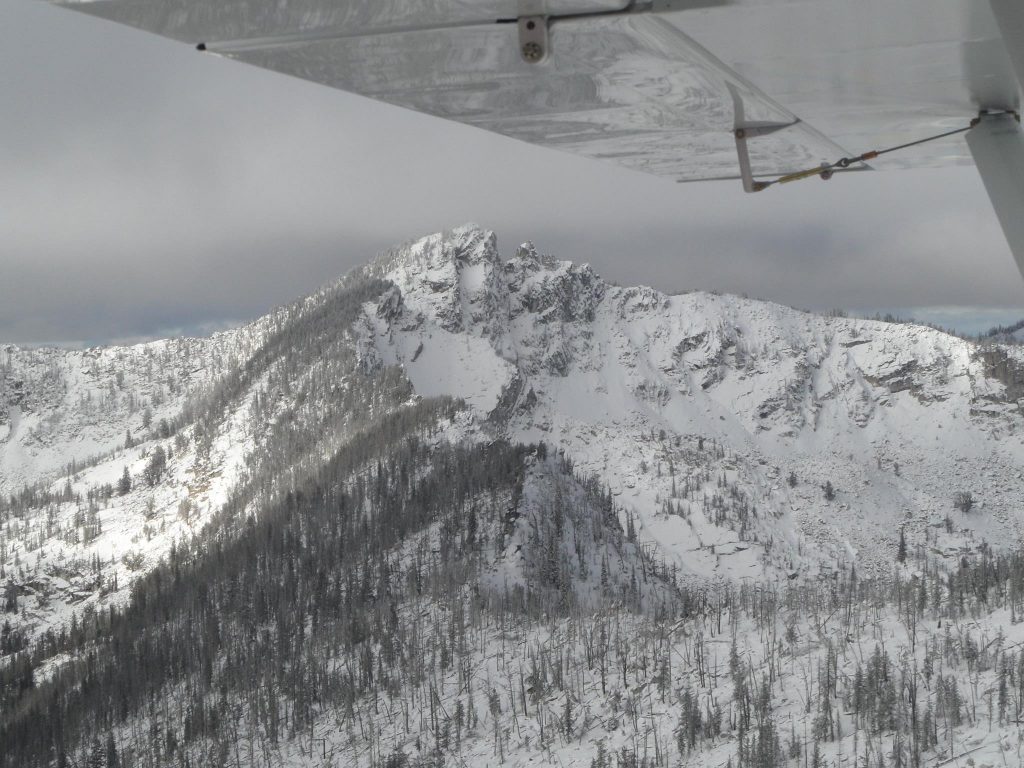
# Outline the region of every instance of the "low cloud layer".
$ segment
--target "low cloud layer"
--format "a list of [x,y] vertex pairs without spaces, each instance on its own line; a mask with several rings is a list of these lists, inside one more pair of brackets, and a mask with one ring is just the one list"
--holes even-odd
[[666,290],[713,289],[757,296],[811,309],[842,307],[1024,307],[1024,287],[974,169],[848,175],[825,184],[817,180],[744,196],[737,181],[684,186],[523,144],[195,52],[190,48],[29,0],[13,0],[0,6],[0,169],[0,340],[21,343],[142,338],[176,330],[201,330],[253,317],[313,289],[397,242],[472,220],[495,230],[506,255],[524,238],[563,258],[591,262],[608,279],[625,284],[644,283]]

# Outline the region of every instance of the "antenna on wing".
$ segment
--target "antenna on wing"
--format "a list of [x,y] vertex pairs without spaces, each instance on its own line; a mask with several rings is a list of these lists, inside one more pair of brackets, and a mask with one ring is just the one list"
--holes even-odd
[[767,135],[799,123],[799,118],[785,123],[762,121],[746,121],[742,97],[734,84],[727,82],[726,85],[731,95],[734,109],[734,134],[740,171],[743,187],[746,192],[758,192],[770,186],[772,182],[765,182],[754,180],[747,143],[750,138]]

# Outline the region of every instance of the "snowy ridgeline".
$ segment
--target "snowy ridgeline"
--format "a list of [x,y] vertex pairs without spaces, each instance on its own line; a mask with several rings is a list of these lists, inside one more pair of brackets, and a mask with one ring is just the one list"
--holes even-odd
[[[591,269],[541,256],[528,244],[502,262],[491,233],[467,227],[403,246],[317,293],[241,329],[207,338],[82,351],[4,349],[0,365],[0,656],[0,752],[10,765],[105,764],[116,751],[118,765],[528,764],[771,765],[862,765],[930,765],[968,750],[977,765],[1019,764],[1014,722],[1020,718],[1019,564],[1024,356],[1018,347],[975,344],[918,326],[821,317],[757,301],[698,293],[673,296],[604,284]],[[64,732],[41,728],[59,714]]]

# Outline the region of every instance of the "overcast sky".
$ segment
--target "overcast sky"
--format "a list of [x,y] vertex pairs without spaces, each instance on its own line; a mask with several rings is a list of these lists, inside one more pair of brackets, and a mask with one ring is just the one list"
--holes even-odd
[[398,242],[472,220],[496,231],[505,256],[524,238],[558,257],[591,262],[607,279],[626,284],[646,283],[667,291],[715,288],[814,309],[889,310],[971,329],[1024,316],[1024,287],[974,169],[857,174],[745,195],[737,182],[682,185],[535,147],[200,53],[190,47],[30,0],[0,1],[0,341],[22,343],[140,339],[178,332],[196,333],[249,319],[305,293]]

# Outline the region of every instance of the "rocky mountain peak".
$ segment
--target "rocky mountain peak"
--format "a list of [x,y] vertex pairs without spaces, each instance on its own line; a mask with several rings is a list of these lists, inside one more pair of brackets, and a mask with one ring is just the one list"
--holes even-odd
[[[761,503],[789,527],[790,544],[760,544],[788,562],[793,557],[792,541],[815,529],[824,548],[887,568],[888,556],[876,543],[897,525],[898,510],[914,509],[924,525],[948,506],[965,467],[1017,476],[1024,454],[1024,422],[1016,403],[1017,384],[1008,380],[1023,356],[1014,348],[999,348],[1001,363],[969,341],[920,326],[818,316],[767,302],[699,292],[670,296],[648,287],[618,287],[607,284],[592,268],[544,255],[531,242],[521,244],[506,262],[499,257],[492,234],[474,227],[425,238],[410,247],[424,267],[403,265],[387,273],[401,295],[401,309],[370,327],[366,343],[384,363],[399,364],[419,392],[452,394],[463,399],[504,434],[555,441],[643,506],[658,507],[672,492],[667,480],[650,477],[651,467],[668,460],[644,447],[649,435],[702,435],[736,451],[732,465],[750,497],[769,495]],[[987,536],[1018,537],[1021,527],[1012,509],[1024,496],[1005,487],[986,502],[1000,511],[983,524]],[[823,525],[803,515],[819,506],[815,490],[828,481],[849,490],[839,514]],[[809,479],[808,491],[767,491],[788,471]],[[691,534],[651,520],[658,537],[689,539]],[[773,525],[756,535],[776,542],[780,529]],[[704,572],[691,556],[680,567]]]

